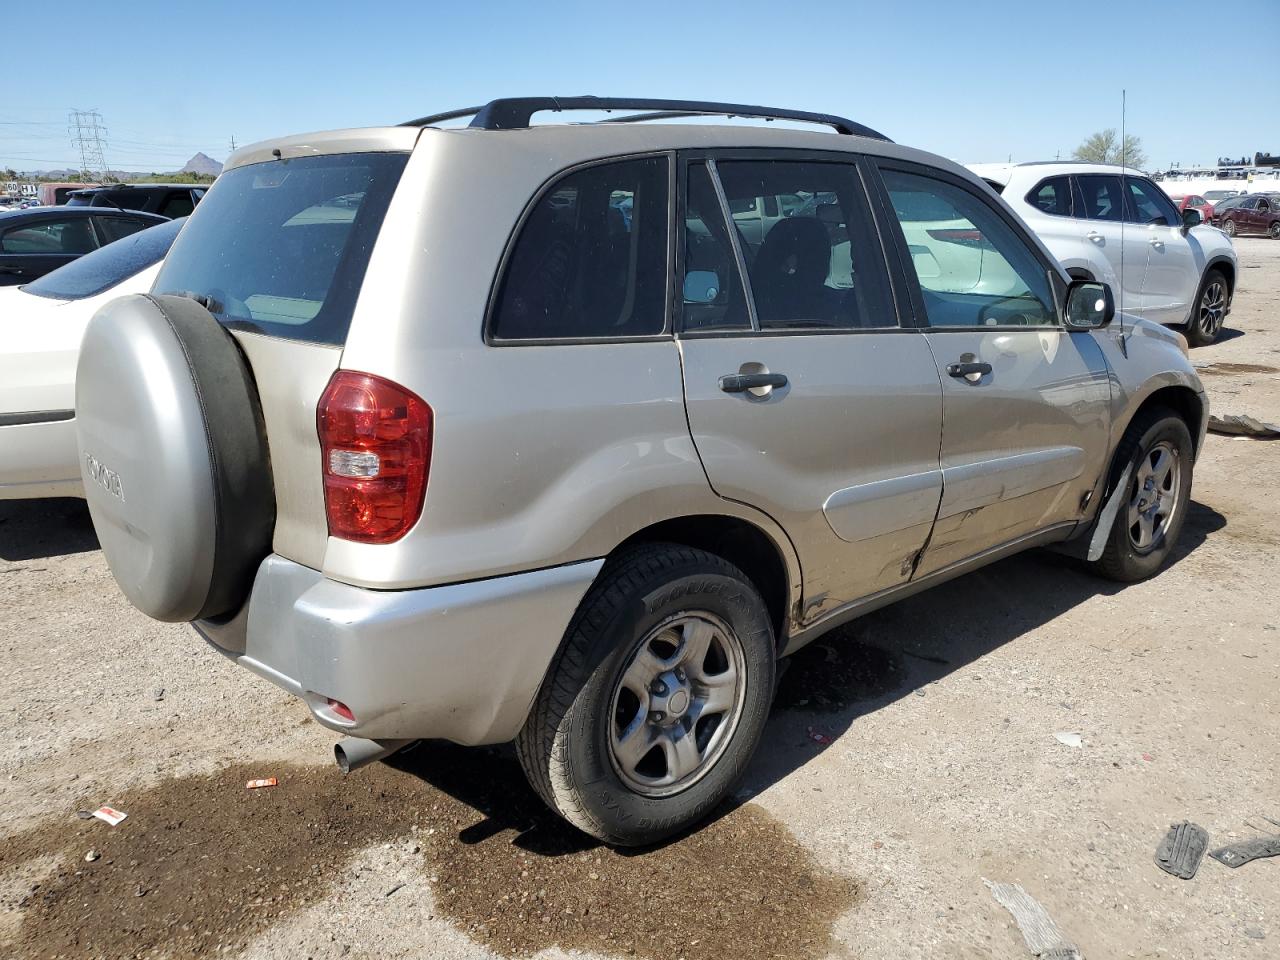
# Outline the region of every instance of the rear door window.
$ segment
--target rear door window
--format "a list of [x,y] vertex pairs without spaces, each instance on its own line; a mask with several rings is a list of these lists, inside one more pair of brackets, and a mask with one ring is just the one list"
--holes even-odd
[[223,173],[201,203],[167,257],[155,284],[156,293],[191,293],[209,297],[211,312],[225,325],[289,339],[335,344],[343,344],[375,239],[409,155],[402,153],[366,153],[311,156],[247,165]]
[[879,241],[871,224],[857,167],[850,163],[822,162],[719,160],[715,167],[731,210],[745,198],[764,198],[765,215],[757,243],[745,236],[740,243],[760,329],[860,329],[897,326]]
[[1076,177],[1084,207],[1082,215],[1092,220],[1120,222],[1124,220],[1124,202],[1120,176],[1110,175],[1086,174]]
[[177,220],[147,229],[81,257],[62,267],[22,287],[25,293],[59,300],[75,300],[96,295],[162,260],[185,221]]
[[499,340],[611,339],[658,335],[665,330],[670,162],[666,157],[650,157],[594,165],[565,175],[538,199],[526,218],[512,247],[496,298],[490,326],[490,337]]
[[109,244],[143,230],[153,225],[152,221],[120,216],[102,216],[94,218],[101,234],[103,244]]

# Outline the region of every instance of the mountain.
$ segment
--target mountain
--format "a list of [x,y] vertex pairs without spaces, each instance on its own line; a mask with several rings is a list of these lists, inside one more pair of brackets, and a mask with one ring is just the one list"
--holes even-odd
[[197,152],[178,173],[191,173],[216,177],[221,173],[223,165],[201,152]]

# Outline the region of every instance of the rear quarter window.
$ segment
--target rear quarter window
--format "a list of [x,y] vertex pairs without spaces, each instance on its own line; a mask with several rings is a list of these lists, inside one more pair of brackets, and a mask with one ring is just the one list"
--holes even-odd
[[339,345],[344,343],[374,241],[409,155],[401,152],[311,156],[249,165],[223,173],[198,206],[166,260],[153,289],[158,293],[189,293],[209,298],[211,311],[223,325],[289,339]]
[[668,231],[669,163],[666,157],[649,157],[594,165],[565,175],[537,200],[522,225],[507,260],[491,316],[490,335],[497,340],[527,340],[623,338],[661,334],[665,328]]

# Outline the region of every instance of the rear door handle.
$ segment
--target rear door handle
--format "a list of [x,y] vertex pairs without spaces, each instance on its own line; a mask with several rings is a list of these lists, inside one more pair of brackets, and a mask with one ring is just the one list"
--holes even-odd
[[956,362],[947,366],[946,371],[952,378],[963,379],[976,384],[982,376],[990,374],[993,370],[991,363],[981,362]]
[[727,393],[739,393],[754,389],[786,387],[788,380],[785,375],[778,373],[756,373],[752,374],[734,374],[721,376],[718,381],[720,390]]
[[1095,242],[1099,242],[1103,240],[1103,235],[1094,231],[1092,231],[1086,234],[1086,239]]

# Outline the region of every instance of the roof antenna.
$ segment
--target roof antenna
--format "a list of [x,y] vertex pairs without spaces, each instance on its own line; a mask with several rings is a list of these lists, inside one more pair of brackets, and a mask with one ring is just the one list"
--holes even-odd
[[1127,90],[1122,87],[1122,108],[1120,157],[1122,190],[1121,195],[1121,208],[1120,284],[1120,334],[1119,343],[1124,354],[1127,359],[1127,347],[1124,324],[1124,302],[1125,280],[1124,268],[1125,246],[1125,225],[1129,186],[1127,182],[1126,145],[1126,122]]

